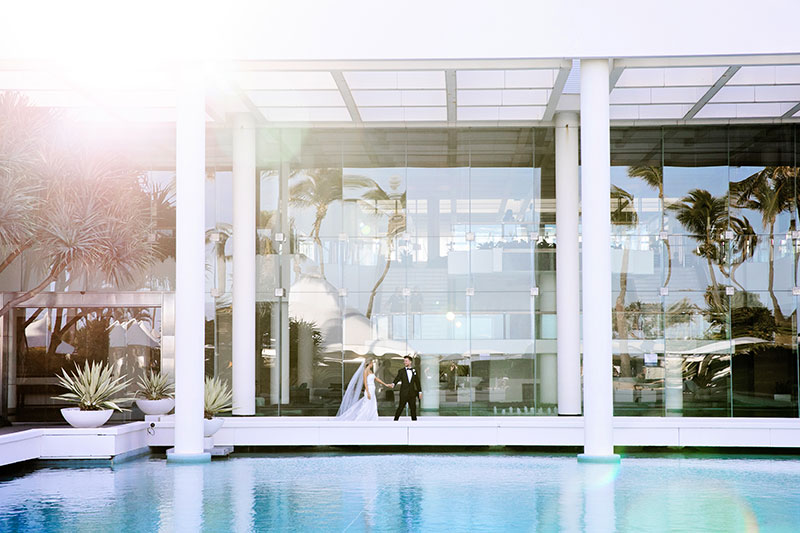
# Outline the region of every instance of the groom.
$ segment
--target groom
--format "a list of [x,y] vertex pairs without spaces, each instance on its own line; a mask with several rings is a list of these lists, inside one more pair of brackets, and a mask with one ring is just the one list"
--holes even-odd
[[394,420],[397,421],[401,415],[405,406],[408,404],[412,420],[416,421],[416,403],[417,397],[422,398],[421,386],[418,376],[412,366],[412,357],[407,355],[404,358],[404,368],[400,369],[397,375],[393,381],[393,386],[399,384],[400,388],[399,395],[399,405],[395,414]]

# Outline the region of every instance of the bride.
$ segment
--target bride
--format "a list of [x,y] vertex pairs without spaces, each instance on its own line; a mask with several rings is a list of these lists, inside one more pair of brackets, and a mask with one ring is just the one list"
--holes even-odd
[[[393,385],[388,385],[375,376],[374,369],[374,360],[364,360],[351,379],[336,417],[337,419],[347,421],[367,421],[378,420],[378,414],[375,382],[392,389]],[[362,388],[365,394],[359,398]]]

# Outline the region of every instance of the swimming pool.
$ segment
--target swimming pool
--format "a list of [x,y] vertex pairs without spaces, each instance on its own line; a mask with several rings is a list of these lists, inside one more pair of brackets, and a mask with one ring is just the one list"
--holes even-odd
[[123,531],[127,533],[158,531],[434,531],[457,530],[484,531],[659,531],[782,532],[797,531],[800,524],[800,459],[624,458],[619,466],[578,464],[574,456],[545,456],[530,454],[316,454],[240,456],[203,465],[173,465],[158,457],[136,460],[111,468],[43,468],[0,482],[0,531]]

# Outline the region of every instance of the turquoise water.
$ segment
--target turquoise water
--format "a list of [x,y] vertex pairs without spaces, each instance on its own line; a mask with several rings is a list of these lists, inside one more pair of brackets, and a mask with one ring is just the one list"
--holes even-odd
[[111,468],[43,468],[0,482],[0,531],[117,531],[129,533],[159,531],[599,531],[645,532],[650,531],[788,532],[800,530],[800,459],[624,458],[618,466],[578,464],[573,456],[548,456],[521,454],[315,454],[311,455],[241,456],[202,465],[174,465],[158,458],[137,460]]

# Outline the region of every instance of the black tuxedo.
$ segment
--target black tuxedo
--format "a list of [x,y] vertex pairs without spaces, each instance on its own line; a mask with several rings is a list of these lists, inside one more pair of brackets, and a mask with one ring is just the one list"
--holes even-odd
[[407,370],[404,366],[398,371],[397,375],[393,381],[395,385],[400,385],[399,394],[399,405],[395,413],[394,420],[398,420],[402,413],[405,406],[408,404],[412,420],[416,420],[416,403],[419,393],[421,393],[421,385],[416,371],[412,368],[412,376],[409,381]]

